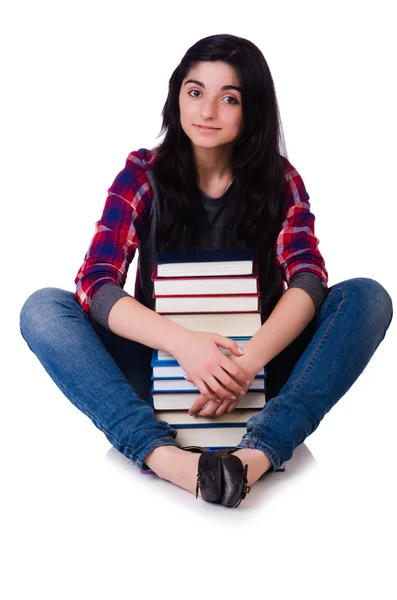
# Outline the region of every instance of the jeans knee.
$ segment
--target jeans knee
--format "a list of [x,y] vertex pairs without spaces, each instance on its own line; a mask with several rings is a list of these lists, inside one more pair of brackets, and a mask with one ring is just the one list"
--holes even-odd
[[50,307],[61,299],[65,293],[71,294],[59,288],[49,287],[39,289],[32,293],[25,301],[20,311],[20,331],[25,340],[32,335],[36,335],[46,327],[47,318],[51,311]]
[[392,319],[393,313],[393,306],[391,297],[385,288],[377,281],[371,278],[358,278],[351,281],[358,285],[361,293],[361,301],[369,307],[371,308],[375,318],[379,321],[379,325],[383,325],[387,329]]

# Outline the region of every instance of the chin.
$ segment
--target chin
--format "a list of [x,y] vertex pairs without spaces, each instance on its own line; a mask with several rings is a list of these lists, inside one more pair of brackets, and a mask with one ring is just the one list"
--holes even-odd
[[207,140],[205,137],[203,140],[203,136],[196,135],[189,136],[191,141],[195,146],[205,148],[214,148],[225,145],[229,144],[234,140],[223,139],[219,136],[216,140],[215,136],[211,140],[209,135]]

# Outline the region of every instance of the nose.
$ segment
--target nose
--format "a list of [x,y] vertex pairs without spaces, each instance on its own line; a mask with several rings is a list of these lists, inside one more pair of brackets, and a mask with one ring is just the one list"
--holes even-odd
[[216,115],[216,101],[214,100],[209,99],[205,98],[207,99],[203,99],[200,105],[200,115],[202,119],[214,118]]

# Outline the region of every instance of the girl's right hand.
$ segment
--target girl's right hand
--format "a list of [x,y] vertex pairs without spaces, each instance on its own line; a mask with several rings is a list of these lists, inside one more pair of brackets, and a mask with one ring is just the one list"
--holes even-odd
[[238,347],[237,342],[219,334],[211,332],[193,331],[188,330],[182,337],[175,341],[174,345],[170,352],[205,398],[209,401],[214,400],[221,402],[225,400],[231,400],[233,395],[236,399],[241,391],[245,392],[250,384],[244,371],[221,351],[219,347],[227,348],[238,357],[245,353]]

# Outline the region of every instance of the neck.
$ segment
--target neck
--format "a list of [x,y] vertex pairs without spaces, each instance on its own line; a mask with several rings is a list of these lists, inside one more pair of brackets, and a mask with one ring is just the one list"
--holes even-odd
[[198,178],[199,184],[207,185],[212,183],[219,182],[231,178],[231,155],[232,149],[227,146],[223,146],[219,148],[203,148],[193,147],[194,157]]

